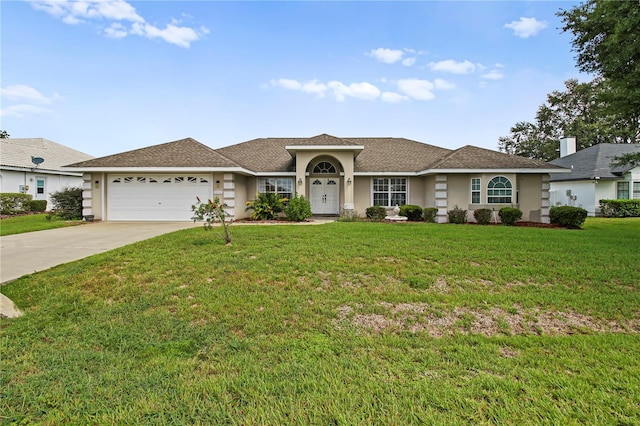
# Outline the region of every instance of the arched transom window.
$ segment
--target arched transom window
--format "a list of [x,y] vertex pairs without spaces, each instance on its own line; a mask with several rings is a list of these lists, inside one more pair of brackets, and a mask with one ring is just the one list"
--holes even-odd
[[503,204],[507,204],[512,203],[512,198],[513,192],[512,185],[509,179],[503,176],[496,176],[490,180],[487,186],[487,202],[490,203]]
[[331,163],[326,161],[322,161],[315,165],[313,169],[313,173],[316,174],[336,174],[337,172],[336,167]]

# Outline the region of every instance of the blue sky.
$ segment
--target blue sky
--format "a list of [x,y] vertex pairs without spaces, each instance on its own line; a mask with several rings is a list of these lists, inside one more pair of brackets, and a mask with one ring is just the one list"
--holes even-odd
[[535,112],[550,91],[563,89],[563,82],[570,78],[588,79],[576,70],[568,34],[562,34],[556,12],[577,3],[567,1],[369,2],[74,1],[64,0],[1,2],[1,127],[13,137],[44,137],[97,157],[189,137],[215,148],[261,137],[308,137],[323,133],[344,137],[390,136],[403,137],[453,149],[469,144],[496,150],[498,137],[509,133],[509,128],[518,121],[534,121]]

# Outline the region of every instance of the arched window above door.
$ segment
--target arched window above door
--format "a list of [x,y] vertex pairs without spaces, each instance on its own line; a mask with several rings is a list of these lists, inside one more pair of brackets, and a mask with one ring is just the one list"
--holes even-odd
[[313,174],[337,174],[337,170],[335,166],[331,163],[326,161],[322,161],[318,163],[317,163],[313,169]]

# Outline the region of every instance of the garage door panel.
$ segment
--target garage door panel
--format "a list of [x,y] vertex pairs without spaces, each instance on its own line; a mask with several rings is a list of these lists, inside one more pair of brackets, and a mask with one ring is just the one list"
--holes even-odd
[[110,175],[108,180],[109,184],[107,192],[107,220],[158,221],[190,221],[192,216],[191,206],[196,203],[196,196],[203,200],[211,198],[212,190],[211,184],[212,180],[210,175],[181,175],[161,176],[139,175]]

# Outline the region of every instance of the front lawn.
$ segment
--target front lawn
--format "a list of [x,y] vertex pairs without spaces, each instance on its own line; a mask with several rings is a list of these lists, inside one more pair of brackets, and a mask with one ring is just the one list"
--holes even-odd
[[24,215],[6,218],[0,220],[0,236],[10,235],[63,227],[84,223],[81,221],[68,221],[52,219],[50,220],[47,219],[47,214],[34,214],[32,215]]
[[433,224],[335,223],[317,226],[233,226],[233,245],[225,246],[218,229],[207,233],[198,227],[169,234],[18,279],[2,289],[26,314],[19,319],[0,321],[0,389],[0,422],[59,424],[347,424],[638,424],[640,417],[640,219],[588,219],[583,230]]

